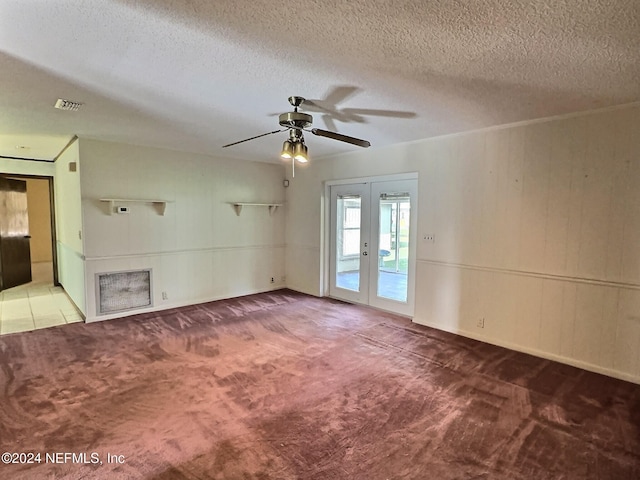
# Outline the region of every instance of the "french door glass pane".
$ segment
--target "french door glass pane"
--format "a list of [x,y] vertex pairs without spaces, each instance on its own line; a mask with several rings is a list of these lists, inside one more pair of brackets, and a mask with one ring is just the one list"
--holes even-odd
[[360,291],[360,246],[361,224],[361,197],[358,195],[340,196],[340,194],[337,199],[336,256],[336,263],[335,267],[336,277],[335,281],[337,287],[355,291]]
[[407,283],[408,277],[410,202],[409,193],[382,193],[379,200],[379,242],[377,296],[403,302],[407,302]]

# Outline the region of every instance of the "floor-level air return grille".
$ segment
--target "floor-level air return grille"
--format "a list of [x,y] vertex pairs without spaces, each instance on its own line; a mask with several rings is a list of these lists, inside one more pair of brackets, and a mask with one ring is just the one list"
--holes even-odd
[[145,270],[105,273],[96,274],[98,314],[100,315],[120,312],[152,306],[151,283],[151,269]]

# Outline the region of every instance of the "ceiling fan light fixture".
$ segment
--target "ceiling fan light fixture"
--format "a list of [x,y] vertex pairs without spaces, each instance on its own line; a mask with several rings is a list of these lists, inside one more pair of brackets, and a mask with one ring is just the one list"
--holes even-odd
[[[223,145],[222,148],[230,147],[236,145],[252,140],[285,131],[289,131],[289,139],[284,141],[280,156],[284,160],[291,160],[292,174],[293,178],[295,175],[295,162],[305,164],[309,162],[308,149],[304,142],[304,137],[303,132],[309,132],[317,136],[325,137],[336,140],[348,143],[365,148],[370,146],[370,142],[331,131],[314,128],[310,128],[314,119],[310,114],[298,111],[298,109],[305,101],[304,97],[295,96],[289,97],[289,102],[295,111],[284,113],[279,115],[279,122],[281,129],[268,132],[238,141]],[[372,112],[372,110],[361,110],[358,112]]]
[[294,159],[299,162],[302,163],[307,163],[308,161],[308,150],[307,146],[303,143],[299,142],[295,144],[294,149]]
[[283,144],[281,155],[280,155],[282,159],[291,159],[294,155],[294,148],[293,144],[290,140],[286,140]]

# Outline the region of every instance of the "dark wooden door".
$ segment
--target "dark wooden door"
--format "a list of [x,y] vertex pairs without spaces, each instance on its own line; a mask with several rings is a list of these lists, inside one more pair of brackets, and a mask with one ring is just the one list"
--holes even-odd
[[0,177],[0,290],[6,289],[27,283],[32,280],[31,273],[30,242],[26,187],[26,181]]

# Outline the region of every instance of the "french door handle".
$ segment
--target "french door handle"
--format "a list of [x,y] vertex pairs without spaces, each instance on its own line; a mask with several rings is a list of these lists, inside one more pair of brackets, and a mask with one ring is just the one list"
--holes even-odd
[[362,254],[363,256],[367,256],[368,255],[367,251],[364,251]]

